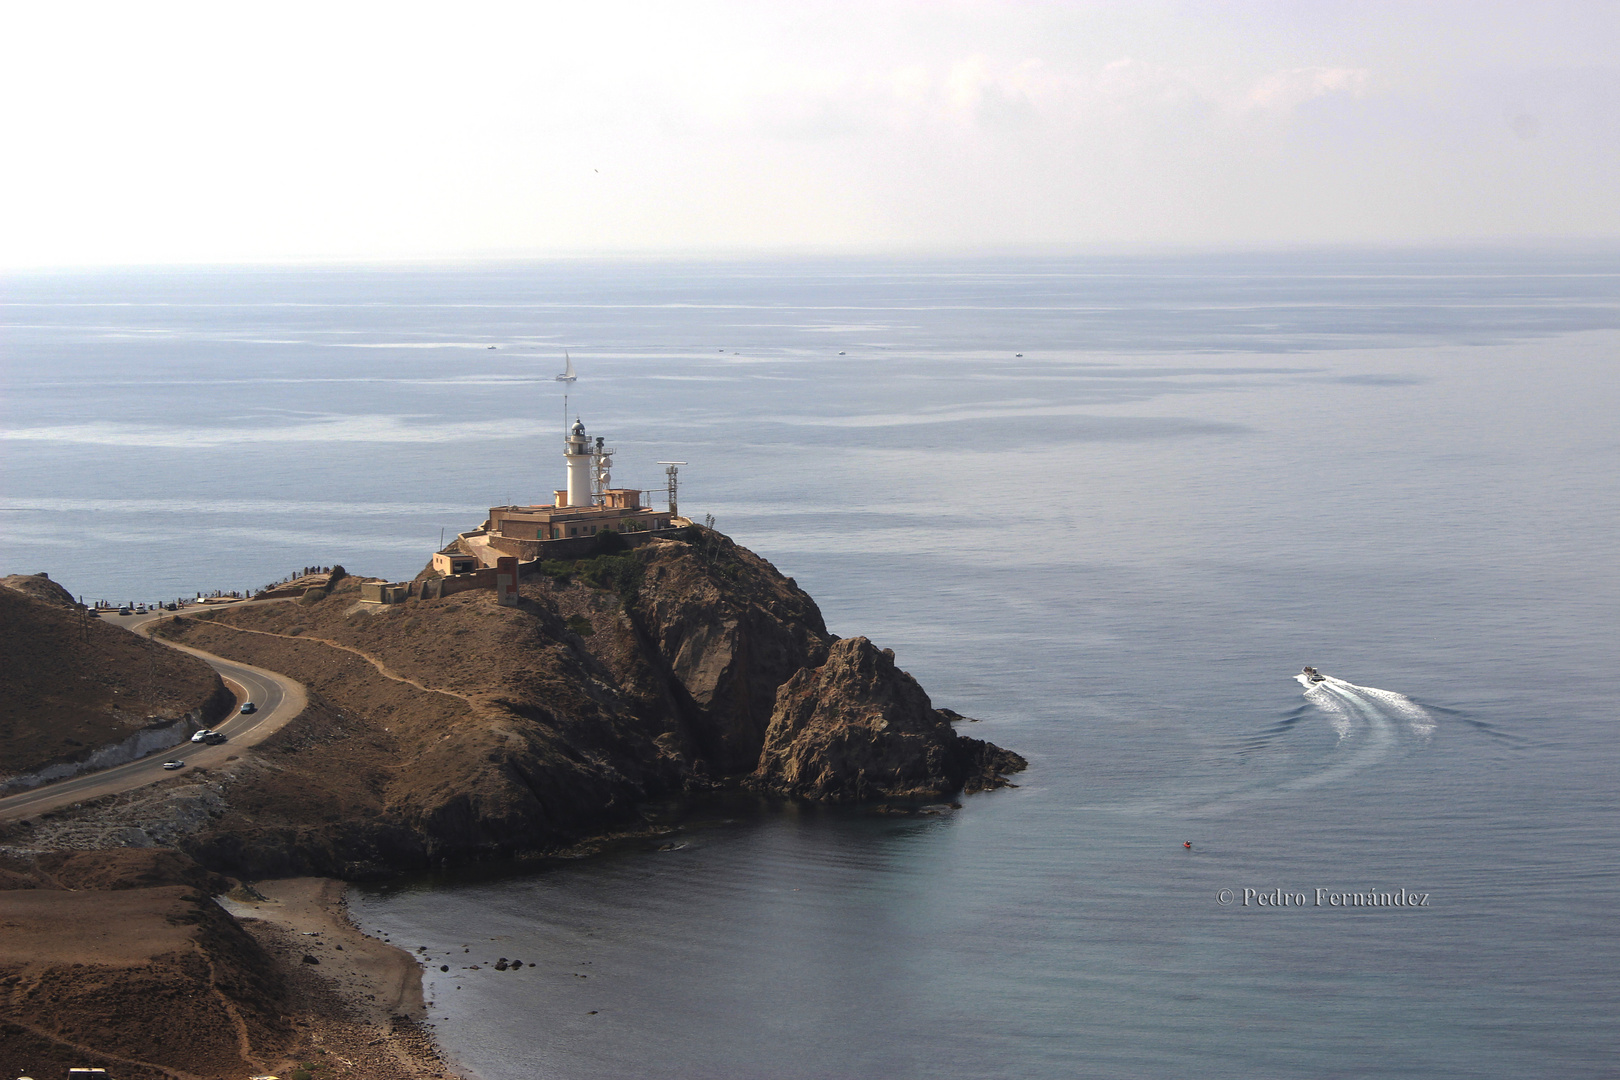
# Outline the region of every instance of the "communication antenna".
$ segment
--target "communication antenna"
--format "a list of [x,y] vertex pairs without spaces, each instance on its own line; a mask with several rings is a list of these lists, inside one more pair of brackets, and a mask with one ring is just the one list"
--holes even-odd
[[611,486],[611,472],[612,456],[617,451],[613,448],[604,446],[604,437],[596,437],[595,451],[593,455],[593,498],[597,501],[605,504],[605,494]]
[[657,463],[666,466],[666,474],[668,481],[668,508],[671,516],[678,516],[677,492],[678,482],[678,466],[689,463],[685,461],[661,461]]

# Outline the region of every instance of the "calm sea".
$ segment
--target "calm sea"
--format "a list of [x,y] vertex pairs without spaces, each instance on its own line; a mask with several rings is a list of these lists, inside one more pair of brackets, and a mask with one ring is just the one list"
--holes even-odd
[[[448,1049],[485,1080],[549,1077],[1504,1077],[1620,1075],[1620,731],[1620,252],[1612,249],[900,261],[564,263],[436,268],[66,274],[0,277],[0,531],[6,572],[46,571],[85,598],[146,600],[261,585],[311,563],[398,578],[419,570],[443,531],[476,526],[492,503],[548,499],[562,480],[563,350],[580,370],[568,406],[618,450],[616,483],[660,489],[663,459],[683,460],[681,506],[766,556],[819,599],[832,629],[887,645],[940,703],[981,719],[972,731],[1027,755],[1021,785],[924,819],[742,805],[691,809],[678,851],[626,850],[537,872],[417,880],[355,892],[361,921],[426,956],[433,1022]],[[1404,891],[1427,906],[1343,907],[1332,896]],[[1293,676],[1304,663],[1334,678],[1309,693]]]

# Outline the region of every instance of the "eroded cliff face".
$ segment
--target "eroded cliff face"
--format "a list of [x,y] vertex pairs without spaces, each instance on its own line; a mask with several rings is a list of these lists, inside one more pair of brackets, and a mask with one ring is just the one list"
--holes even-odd
[[711,530],[693,529],[641,548],[546,568],[522,583],[519,607],[502,609],[488,591],[385,606],[358,604],[358,588],[297,601],[248,606],[177,622],[163,633],[210,652],[289,674],[310,690],[310,709],[224,776],[205,779],[220,808],[181,832],[144,827],[133,796],[119,825],[183,847],[211,867],[243,877],[315,873],[354,877],[450,861],[554,851],[595,835],[643,827],[642,806],[687,793],[729,786],[810,799],[929,797],[989,785],[1023,760],[956,733],[915,682],[865,639],[832,639],[813,600],[766,561]]
[[836,801],[935,798],[960,790],[981,790],[1006,784],[1003,774],[1025,768],[1022,757],[985,742],[957,735],[947,715],[935,709],[917,680],[896,666],[893,650],[879,649],[863,636],[836,641],[822,667],[801,669],[779,688],[757,768],[749,778],[750,786],[781,795]]
[[824,664],[832,639],[814,600],[763,558],[711,530],[694,530],[692,543],[658,543],[643,549],[641,579],[628,605],[631,618],[675,686],[683,717],[714,771],[724,775],[753,770],[772,715],[778,687],[801,669]]

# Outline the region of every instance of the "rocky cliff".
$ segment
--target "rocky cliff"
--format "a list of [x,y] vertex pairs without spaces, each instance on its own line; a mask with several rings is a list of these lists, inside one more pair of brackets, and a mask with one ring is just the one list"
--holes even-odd
[[914,680],[863,638],[840,642],[829,634],[814,600],[765,560],[713,531],[694,528],[636,549],[544,566],[523,581],[519,607],[501,608],[490,591],[394,605],[361,604],[353,581],[294,601],[244,606],[176,620],[161,633],[210,652],[289,674],[311,691],[307,714],[221,773],[182,776],[156,790],[122,797],[98,813],[108,839],[78,831],[73,843],[143,842],[178,845],[213,869],[247,878],[314,873],[351,878],[463,860],[555,851],[615,831],[646,829],[643,809],[662,800],[722,788],[750,788],[764,794],[830,800],[929,798],[996,785],[1000,773],[1024,767],[1018,756],[958,735]]
[[893,650],[880,650],[863,636],[835,642],[823,666],[801,669],[778,689],[758,765],[748,780],[757,789],[790,796],[835,801],[938,798],[959,790],[977,791],[1005,784],[1002,774],[1026,767],[1023,758],[986,742],[958,735],[952,728],[951,716],[934,708],[917,680],[896,667]]

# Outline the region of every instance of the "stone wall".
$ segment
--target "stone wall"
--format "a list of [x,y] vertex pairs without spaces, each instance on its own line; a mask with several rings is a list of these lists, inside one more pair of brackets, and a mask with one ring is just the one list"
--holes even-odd
[[[520,540],[491,534],[488,539],[490,547],[504,554],[518,558],[523,565],[543,560],[570,560],[590,557],[599,553],[598,544],[600,534],[542,541],[534,540]],[[657,538],[670,536],[671,529],[652,531],[617,533],[623,540],[627,549],[641,546]],[[526,569],[521,572],[527,577],[533,571]]]

